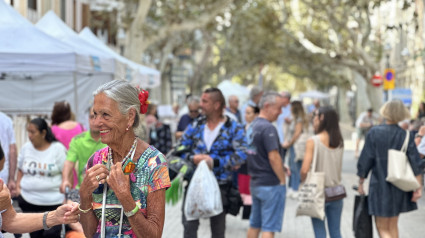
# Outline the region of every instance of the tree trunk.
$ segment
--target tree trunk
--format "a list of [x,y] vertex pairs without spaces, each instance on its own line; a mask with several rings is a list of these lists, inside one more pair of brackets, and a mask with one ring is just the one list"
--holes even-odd
[[369,108],[372,107],[375,112],[378,112],[383,102],[383,91],[381,87],[377,88],[372,85],[366,80],[364,76],[357,72],[353,71],[354,80],[357,87],[357,102],[356,100],[357,108],[356,106],[357,111],[356,115],[358,116],[360,113],[365,111]]

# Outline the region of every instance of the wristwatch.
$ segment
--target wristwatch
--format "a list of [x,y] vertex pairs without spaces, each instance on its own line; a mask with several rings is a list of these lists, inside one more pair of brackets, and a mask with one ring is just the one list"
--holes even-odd
[[424,136],[419,134],[419,133],[416,133],[415,138],[422,138]]
[[124,214],[128,217],[130,217],[134,215],[138,212],[139,208],[137,205],[137,203],[135,207],[133,210],[126,212],[124,210]]

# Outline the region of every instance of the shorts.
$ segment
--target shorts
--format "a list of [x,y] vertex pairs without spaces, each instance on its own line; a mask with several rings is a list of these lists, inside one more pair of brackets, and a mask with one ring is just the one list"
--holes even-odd
[[286,185],[276,185],[272,186],[251,186],[252,203],[250,219],[250,225],[252,228],[261,229],[262,231],[273,232],[280,232],[282,227],[285,204],[286,196]]
[[360,139],[364,139],[366,135],[370,128],[357,128],[357,138]]

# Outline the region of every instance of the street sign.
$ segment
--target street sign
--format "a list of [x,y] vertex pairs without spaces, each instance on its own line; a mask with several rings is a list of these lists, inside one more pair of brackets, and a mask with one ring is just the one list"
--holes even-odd
[[381,86],[383,82],[382,81],[382,76],[378,73],[377,73],[374,75],[373,76],[371,80],[372,85],[376,87],[380,87]]
[[383,89],[386,90],[391,90],[395,88],[395,70],[391,68],[388,68],[386,69],[385,70],[383,84]]
[[396,99],[401,100],[405,105],[406,106],[411,106],[412,102],[412,91],[411,89],[403,88],[396,88],[392,90],[390,94],[390,98],[391,100]]

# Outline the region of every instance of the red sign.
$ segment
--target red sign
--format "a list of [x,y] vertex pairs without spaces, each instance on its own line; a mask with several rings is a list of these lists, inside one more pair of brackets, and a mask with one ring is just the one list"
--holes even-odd
[[382,78],[380,74],[376,73],[375,76],[374,74],[371,80],[372,85],[376,87],[380,87],[381,86],[383,82]]

